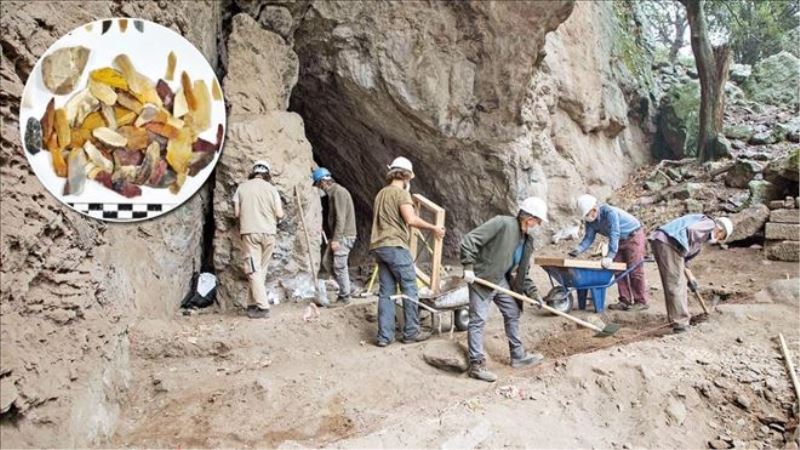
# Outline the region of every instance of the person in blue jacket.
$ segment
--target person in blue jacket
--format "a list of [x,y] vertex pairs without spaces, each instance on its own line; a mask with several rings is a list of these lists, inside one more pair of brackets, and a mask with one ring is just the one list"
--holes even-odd
[[704,243],[722,243],[730,237],[733,231],[733,225],[730,219],[723,217],[715,219],[703,214],[689,214],[676,219],[658,228],[648,236],[659,271],[664,291],[668,319],[675,333],[687,332],[690,321],[687,286],[697,291],[697,281],[686,265],[692,259],[699,254]]
[[[608,238],[608,255],[602,259],[601,264],[604,268],[610,267],[613,261],[626,263],[630,268],[646,257],[646,240],[643,228],[638,220],[624,210],[605,204],[598,204],[597,199],[590,195],[582,195],[577,200],[577,206],[581,217],[585,222],[585,236],[578,246],[573,250],[569,252],[569,256],[575,257],[584,252],[592,245],[598,233]],[[632,270],[627,278],[618,283],[619,295],[619,303],[609,305],[609,309],[640,311],[648,308],[648,290],[643,265],[639,265],[636,269]]]

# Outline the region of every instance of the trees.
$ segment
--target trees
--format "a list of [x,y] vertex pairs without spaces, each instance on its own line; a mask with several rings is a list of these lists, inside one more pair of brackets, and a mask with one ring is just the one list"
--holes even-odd
[[710,31],[725,37],[729,44],[735,60],[745,64],[753,64],[763,58],[779,52],[784,48],[787,34],[800,27],[800,3],[796,0],[707,0],[705,8],[708,15]]
[[700,123],[698,141],[698,160],[703,161],[717,159],[723,155],[724,151],[721,142],[721,134],[725,101],[724,87],[728,77],[728,70],[730,63],[730,48],[725,44],[712,49],[704,7],[705,0],[679,0],[685,7],[690,29],[690,40],[700,81],[701,94],[700,115]]
[[647,18],[650,26],[654,33],[659,43],[668,49],[668,60],[673,63],[675,62],[679,51],[684,45],[685,41],[685,35],[688,24],[684,8],[672,1],[648,0],[640,3],[643,12]]

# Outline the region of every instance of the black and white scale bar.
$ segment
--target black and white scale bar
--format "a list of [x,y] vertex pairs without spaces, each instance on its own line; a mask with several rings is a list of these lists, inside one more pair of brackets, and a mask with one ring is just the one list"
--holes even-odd
[[98,219],[135,220],[145,219],[157,216],[173,205],[165,204],[145,204],[123,203],[68,203],[69,206],[82,213]]

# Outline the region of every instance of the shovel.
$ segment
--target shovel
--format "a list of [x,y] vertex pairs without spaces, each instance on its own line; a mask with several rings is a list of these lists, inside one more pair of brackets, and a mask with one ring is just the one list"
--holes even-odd
[[[703,310],[703,313],[692,317],[692,323],[701,323],[709,320],[709,310],[706,305],[706,304],[699,291],[699,290],[689,285],[689,288],[692,292],[694,296],[700,304]],[[685,274],[689,280],[693,280],[694,276],[689,269],[685,269]]]
[[314,287],[316,295],[316,302],[322,306],[328,306],[329,304],[324,286],[320,284],[317,275],[317,271],[315,270],[309,234],[305,222],[303,206],[298,187],[295,185],[295,194],[300,214],[301,222],[306,242],[307,252],[309,265],[309,269],[312,274],[314,281]]
[[488,281],[479,278],[475,278],[475,282],[479,284],[522,301],[535,305],[544,309],[549,312],[570,320],[586,328],[596,331],[595,337],[606,337],[611,336],[617,332],[620,328],[620,324],[612,323],[606,324],[603,329],[595,325],[555,309],[543,303],[540,303],[528,297],[496,285]]

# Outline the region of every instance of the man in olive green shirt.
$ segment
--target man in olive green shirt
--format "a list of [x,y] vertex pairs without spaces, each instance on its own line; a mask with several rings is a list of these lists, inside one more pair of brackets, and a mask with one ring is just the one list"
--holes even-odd
[[235,215],[239,220],[239,224],[245,260],[245,271],[249,277],[251,296],[247,303],[247,315],[251,318],[268,318],[270,308],[265,285],[266,269],[273,253],[278,221],[284,217],[280,196],[276,187],[272,185],[269,165],[264,161],[256,161],[248,180],[238,186],[233,198]]
[[312,177],[314,185],[323,191],[328,198],[328,213],[327,222],[332,234],[323,257],[323,265],[327,273],[333,273],[339,287],[337,300],[345,304],[350,303],[351,288],[348,263],[349,255],[356,241],[356,225],[353,201],[351,195],[347,189],[336,183],[328,169],[321,167],[313,170]]
[[394,341],[395,323],[395,307],[392,298],[398,284],[404,296],[403,302],[404,316],[403,343],[419,342],[428,338],[420,333],[415,265],[409,249],[409,227],[431,230],[437,237],[442,238],[445,233],[444,227],[438,227],[423,220],[416,215],[409,190],[414,174],[411,162],[407,158],[397,157],[388,167],[387,179],[388,185],[379,192],[374,202],[370,251],[377,261],[379,268],[378,330],[376,346],[385,347]]
[[530,262],[533,251],[533,233],[535,228],[547,220],[547,208],[544,201],[533,196],[522,202],[517,216],[496,216],[463,236],[461,247],[461,261],[464,268],[464,278],[469,284],[470,297],[469,302],[468,349],[470,363],[469,376],[483,381],[494,382],[498,378],[486,366],[483,350],[483,332],[491,303],[495,303],[502,314],[511,357],[511,366],[515,368],[533,365],[543,361],[543,355],[527,353],[521,341],[519,326],[522,305],[510,296],[473,283],[477,277],[527,296],[541,303],[539,292],[529,274]]

